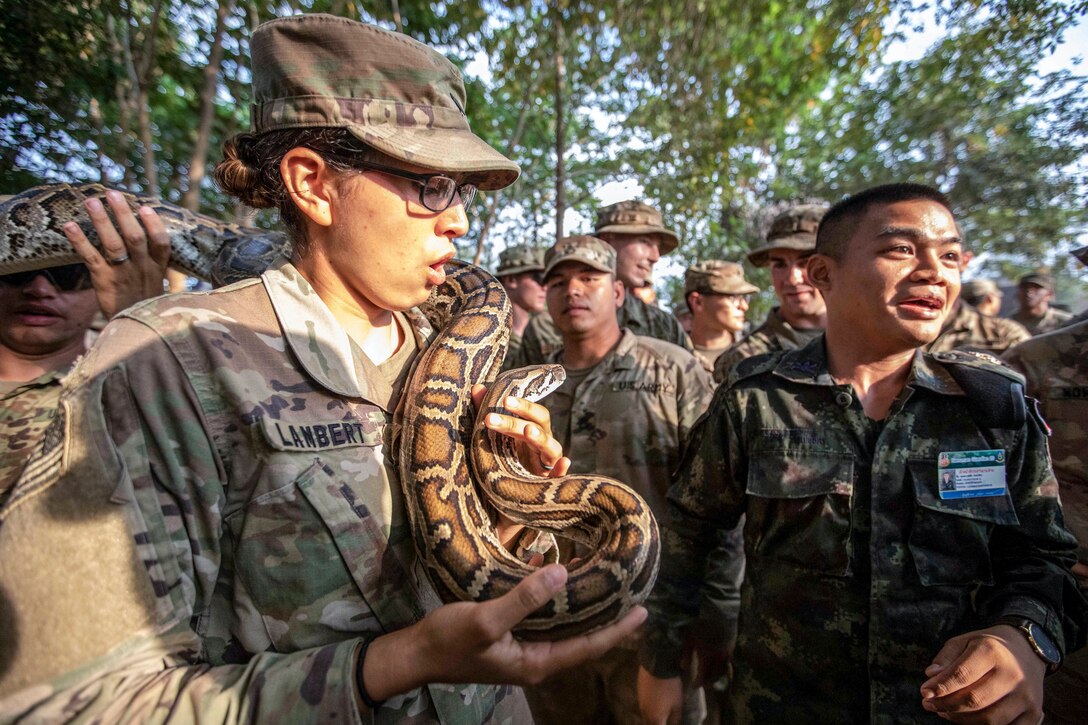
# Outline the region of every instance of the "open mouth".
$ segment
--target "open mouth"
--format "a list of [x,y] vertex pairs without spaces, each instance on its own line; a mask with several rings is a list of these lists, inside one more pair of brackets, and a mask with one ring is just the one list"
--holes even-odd
[[899,302],[899,306],[916,312],[926,316],[934,316],[942,312],[945,306],[944,299],[937,296],[928,295],[924,296],[918,296],[905,299]]

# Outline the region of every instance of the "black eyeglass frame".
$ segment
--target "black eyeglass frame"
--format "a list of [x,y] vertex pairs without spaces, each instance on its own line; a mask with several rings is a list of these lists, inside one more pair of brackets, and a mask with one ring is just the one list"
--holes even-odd
[[[419,203],[425,208],[433,212],[440,213],[445,211],[454,204],[454,199],[459,197],[467,213],[478,191],[477,185],[470,183],[460,183],[445,174],[418,174],[368,162],[353,162],[348,162],[352,168],[359,171],[374,171],[416,182],[420,187]],[[449,195],[443,207],[437,208],[427,203],[426,198],[427,189],[433,179],[443,179],[451,182],[453,191]]]
[[84,263],[64,265],[8,274],[0,276],[0,284],[15,287],[20,287],[28,285],[38,276],[44,276],[58,291],[65,292],[81,291],[91,289],[93,285],[89,269]]

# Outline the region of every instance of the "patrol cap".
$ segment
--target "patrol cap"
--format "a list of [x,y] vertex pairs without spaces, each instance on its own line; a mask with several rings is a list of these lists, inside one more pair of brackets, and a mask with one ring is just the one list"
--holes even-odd
[[1018,286],[1031,285],[1036,285],[1044,288],[1048,290],[1053,291],[1054,284],[1053,277],[1048,273],[1040,271],[1030,273],[1026,274],[1021,277],[1018,282]]
[[489,190],[507,187],[519,176],[519,166],[472,133],[465,113],[466,95],[460,71],[441,54],[408,36],[356,21],[325,14],[289,16],[265,22],[254,31],[251,41],[253,99],[251,125],[253,133],[304,127],[346,128],[356,138],[390,157],[427,169],[467,175],[481,189]]
[[821,204],[801,204],[793,207],[773,218],[765,243],[750,251],[747,257],[752,264],[758,267],[768,266],[770,252],[775,249],[787,249],[801,251],[814,251],[816,244],[816,235],[819,224],[829,207]]
[[543,276],[546,281],[552,271],[561,263],[573,261],[580,262],[600,271],[615,274],[616,268],[616,253],[613,247],[606,242],[596,237],[587,235],[578,235],[560,239],[545,255],[545,266]]
[[961,290],[961,295],[967,302],[972,303],[990,294],[1004,296],[997,284],[991,280],[987,279],[974,279],[963,283]]
[[652,234],[658,237],[660,254],[666,254],[676,249],[678,245],[678,238],[675,232],[664,227],[662,214],[655,208],[639,201],[629,200],[615,203],[598,209],[595,234],[607,233],[618,234]]
[[496,277],[518,274],[525,272],[540,271],[544,270],[544,248],[527,245],[516,245],[504,249],[500,254],[498,267],[495,273]]
[[743,268],[739,263],[721,260],[708,260],[696,264],[688,268],[685,272],[684,280],[685,284],[685,294],[695,291],[702,293],[740,295],[758,292],[759,288],[745,280]]

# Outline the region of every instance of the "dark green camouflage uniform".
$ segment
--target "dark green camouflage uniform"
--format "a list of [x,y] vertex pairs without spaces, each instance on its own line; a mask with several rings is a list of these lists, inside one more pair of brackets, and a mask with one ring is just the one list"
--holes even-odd
[[18,477],[28,459],[40,443],[42,435],[55,415],[61,391],[61,380],[66,370],[48,372],[31,381],[12,383],[0,381],[0,507],[4,503],[10,489]]
[[749,335],[731,347],[717,358],[714,369],[714,381],[719,384],[728,377],[730,371],[741,361],[758,354],[795,349],[804,345],[823,334],[823,329],[795,329],[782,316],[780,308],[776,307],[768,315],[767,319]]
[[[22,647],[0,681],[0,721],[21,714],[39,722],[96,717],[103,722],[164,720],[171,714],[185,721],[337,722],[342,721],[477,723],[526,723],[529,713],[518,687],[432,684],[389,700],[375,714],[363,711],[356,695],[355,662],[361,635],[386,633],[412,624],[440,603],[416,559],[389,455],[391,384],[344,332],[310,285],[284,259],[259,278],[209,293],[164,297],[129,309],[108,326],[94,348],[73,373],[66,400],[68,435],[52,437],[63,442],[63,475],[21,478],[0,526],[0,594],[4,594],[3,632]],[[31,587],[22,585],[42,548],[68,555],[73,571],[42,571]],[[57,549],[68,539],[58,529],[78,524],[89,532],[83,548]],[[71,601],[38,601],[38,580],[57,579],[44,592],[72,590]],[[417,346],[424,346],[431,331],[422,315],[409,313]],[[55,522],[70,498],[79,505]],[[88,619],[112,628],[105,637]],[[131,561],[132,540],[142,564]]]
[[[617,309],[617,319],[621,328],[627,328],[637,335],[654,338],[678,345],[691,352],[693,348],[690,339],[674,316],[655,306],[644,303],[628,291],[621,308]],[[517,355],[509,356],[505,362],[504,369],[508,369],[544,363],[557,350],[562,346],[562,338],[549,314],[541,314],[532,318],[527,326]]]
[[1000,355],[1012,346],[1031,338],[1031,334],[1020,324],[1008,319],[983,315],[966,302],[960,301],[955,311],[949,316],[937,338],[925,348],[930,352],[945,352],[958,349],[989,353],[993,355]]
[[[734,678],[728,697],[733,722],[940,722],[922,709],[919,688],[927,666],[949,637],[989,625],[1002,615],[1022,615],[1040,623],[1060,646],[1080,646],[1085,608],[1068,569],[1076,543],[1064,527],[1040,422],[1030,416],[1018,430],[979,428],[965,395],[948,370],[954,365],[975,376],[986,370],[1014,379],[1017,374],[965,353],[916,354],[907,385],[883,422],[868,419],[850,386],[838,384],[829,376],[822,337],[803,348],[744,361],[718,390],[708,413],[693,433],[669,498],[673,512],[663,531],[663,567],[652,598],[641,662],[658,678],[677,675],[680,630],[695,614],[705,558],[720,536],[746,514],[744,537],[748,568],[743,586]],[[943,500],[938,495],[938,453],[1000,448],[1006,452],[1008,492],[1005,496]]]

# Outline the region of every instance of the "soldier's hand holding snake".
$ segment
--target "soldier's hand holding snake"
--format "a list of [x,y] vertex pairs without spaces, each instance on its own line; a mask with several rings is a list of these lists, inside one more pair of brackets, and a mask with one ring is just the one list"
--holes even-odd
[[67,222],[63,228],[65,234],[90,271],[92,281],[100,307],[108,319],[135,303],[163,294],[163,280],[170,255],[170,240],[162,220],[149,206],[140,207],[138,221],[121,193],[112,190],[105,194],[117,225],[97,198],[88,198],[84,204],[102,246],[101,251],[93,245],[76,222]]

